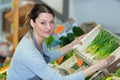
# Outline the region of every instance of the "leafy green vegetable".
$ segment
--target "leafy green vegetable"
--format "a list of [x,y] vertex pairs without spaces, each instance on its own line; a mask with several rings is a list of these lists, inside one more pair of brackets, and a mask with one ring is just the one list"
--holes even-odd
[[67,37],[66,36],[62,36],[59,38],[60,42],[60,46],[64,46],[69,43],[69,41]]
[[69,41],[69,43],[73,41],[74,39],[74,34],[73,33],[69,33],[68,32],[67,37]]
[[73,32],[74,33],[67,33],[67,36],[62,36],[58,39],[61,41],[60,44],[61,46],[65,46],[65,45],[70,43],[71,42],[77,37],[83,34],[84,34],[84,33],[80,27],[75,26],[72,28]]
[[83,34],[84,34],[84,32],[80,27],[74,26],[72,30],[73,30],[74,35],[77,37]]
[[3,80],[1,79],[6,77],[6,72],[2,74],[0,74],[0,80]]
[[115,73],[115,77],[116,76],[120,77],[120,68],[118,68]]
[[74,40],[74,34],[72,33],[68,33],[67,36],[62,36],[58,39],[61,41],[60,44],[62,46],[64,46],[68,44]]
[[47,46],[52,44],[54,40],[54,39],[53,35],[50,35],[50,37],[45,39],[45,41]]

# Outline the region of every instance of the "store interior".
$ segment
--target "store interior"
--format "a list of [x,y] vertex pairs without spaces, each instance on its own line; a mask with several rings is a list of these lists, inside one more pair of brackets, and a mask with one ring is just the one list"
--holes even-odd
[[[98,71],[86,78],[85,80],[120,80],[120,54],[119,56],[120,48],[120,15],[119,17],[120,12],[119,7],[120,9],[120,0],[91,0],[92,1],[86,0],[56,0],[0,0],[0,80],[5,80],[6,74],[7,76],[6,71],[8,70],[12,57],[17,46],[22,38],[30,29],[27,25],[25,25],[26,21],[26,17],[28,13],[31,9],[34,4],[37,3],[44,3],[46,4],[54,10],[56,16],[55,18],[55,22],[53,34],[48,38],[45,40],[48,48],[50,50],[59,48],[64,46],[71,42],[76,38],[84,34],[88,34],[87,35],[82,41],[83,45],[82,46],[78,44],[78,45],[74,46],[72,51],[69,52],[69,55],[66,55],[61,57],[57,60],[50,63],[48,64],[52,67],[59,70],[61,74],[66,75],[70,74],[75,73],[91,65],[97,61],[97,60],[105,58],[113,54],[117,56],[115,60],[111,63],[111,65],[104,69]],[[105,38],[108,40],[108,44],[106,41],[106,47],[110,46],[109,49],[105,48],[102,46],[100,46],[99,50],[101,49],[102,51],[102,47],[108,51],[111,47],[112,51],[109,53],[104,55],[100,54],[100,51],[95,51],[99,48],[92,48],[92,46],[98,47],[94,45],[92,45],[92,42],[97,42],[96,38],[99,37],[99,33],[102,33],[103,29],[106,32],[103,34],[101,35],[105,35],[106,37],[110,34],[110,38]],[[113,50],[113,45],[109,43],[112,39],[113,37],[115,41],[113,41],[116,47]],[[100,44],[100,41],[102,45],[102,37],[101,39],[98,43]],[[106,36],[105,34],[106,33],[108,33],[108,35]],[[92,53],[94,52],[98,52],[96,53]],[[93,51],[91,50],[94,49],[94,51]]]

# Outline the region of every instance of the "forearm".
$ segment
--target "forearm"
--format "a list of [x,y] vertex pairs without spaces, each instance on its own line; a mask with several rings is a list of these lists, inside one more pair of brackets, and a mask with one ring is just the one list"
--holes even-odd
[[61,53],[64,55],[73,49],[72,43],[65,45],[64,47],[60,48]]
[[84,70],[83,71],[85,77],[87,77],[99,70],[98,66],[97,68],[96,65],[93,65],[89,67]]
[[104,59],[98,61],[83,71],[83,72],[85,76],[86,77],[101,69],[102,69],[110,65],[110,64],[115,58],[115,56],[113,55],[110,56]]

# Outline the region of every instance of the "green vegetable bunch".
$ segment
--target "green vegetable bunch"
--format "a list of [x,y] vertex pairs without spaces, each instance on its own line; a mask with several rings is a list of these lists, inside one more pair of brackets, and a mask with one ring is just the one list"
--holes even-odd
[[68,44],[74,40],[74,34],[72,33],[68,33],[67,36],[62,36],[58,39],[62,42],[60,42],[60,46],[64,46]]
[[67,36],[62,36],[58,39],[61,41],[60,44],[62,46],[64,46],[68,44],[74,40],[75,38],[84,34],[83,30],[79,27],[75,26],[72,28],[73,33],[67,33]]
[[90,53],[95,56],[95,59],[100,59],[105,58],[111,54],[117,47],[118,49],[119,44],[118,40],[105,30],[103,28],[96,37],[89,46],[88,46],[86,51],[88,52],[86,53]]
[[84,32],[80,27],[74,26],[73,28],[73,32],[76,37],[77,37],[84,34]]

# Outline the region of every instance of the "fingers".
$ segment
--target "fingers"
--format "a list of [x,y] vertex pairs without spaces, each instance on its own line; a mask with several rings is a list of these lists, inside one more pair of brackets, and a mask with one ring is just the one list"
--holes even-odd
[[104,67],[108,67],[113,61],[115,58],[115,56],[113,55],[110,56],[104,59],[103,60]]
[[115,56],[113,55],[110,56],[104,59],[100,60],[95,63],[95,65],[98,70],[103,69],[107,67],[112,63],[115,58]]
[[76,43],[78,44],[82,44],[81,39],[83,39],[84,38],[86,34],[85,34],[81,36],[76,39]]
[[83,39],[86,35],[87,34],[83,34],[83,35],[79,37],[79,40]]
[[113,55],[109,56],[106,60],[107,60],[107,65],[111,65],[109,64],[113,62],[112,61],[115,59],[115,55]]
[[78,37],[73,41],[71,43],[72,47],[76,46],[78,44],[82,45],[81,39],[83,39],[84,38],[86,34],[81,35],[83,36]]

